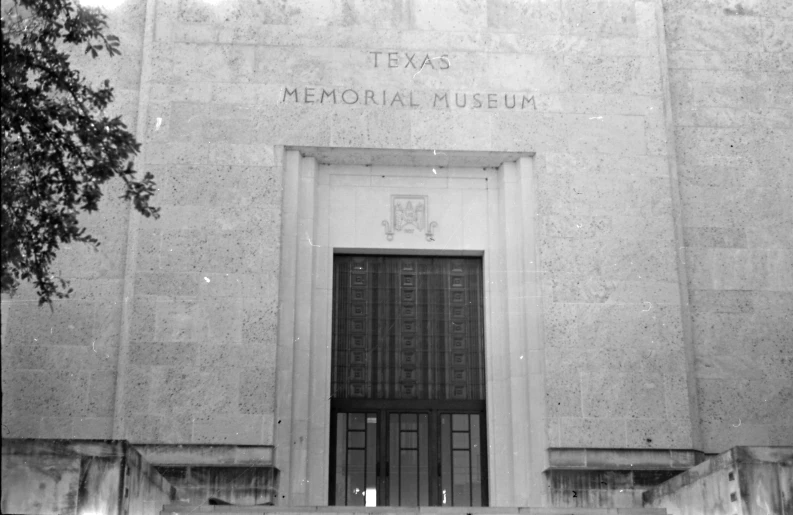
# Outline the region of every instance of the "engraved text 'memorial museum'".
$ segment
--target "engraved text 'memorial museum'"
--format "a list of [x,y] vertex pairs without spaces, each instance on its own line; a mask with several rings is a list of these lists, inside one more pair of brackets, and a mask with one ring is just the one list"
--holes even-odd
[[[279,103],[291,102],[301,104],[338,104],[372,106],[395,108],[470,109],[536,110],[535,97],[527,92],[495,92],[455,91],[435,89],[430,90],[382,89],[359,87],[326,87],[314,85],[308,86],[283,87]],[[373,68],[402,70],[406,69],[415,76],[422,72],[442,74],[452,68],[452,61],[448,53],[435,56],[428,53],[385,51],[370,51],[370,62]]]
[[305,104],[339,104],[390,107],[450,109],[454,108],[523,110],[522,109],[536,110],[534,96],[524,94],[506,93],[457,92],[441,91],[429,92],[425,91],[397,90],[347,89],[314,87],[294,88],[284,87],[281,99],[282,103],[290,102]]

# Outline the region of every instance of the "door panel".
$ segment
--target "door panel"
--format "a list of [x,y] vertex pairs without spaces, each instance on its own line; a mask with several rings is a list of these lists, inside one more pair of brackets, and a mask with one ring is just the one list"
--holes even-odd
[[334,492],[336,504],[356,506],[375,506],[377,494],[378,427],[376,413],[353,413],[336,413],[335,478]]
[[442,414],[440,418],[441,446],[440,454],[441,464],[441,506],[483,506],[482,477],[482,435],[480,429],[482,417],[478,414]]
[[331,495],[330,504],[338,505],[377,506],[487,506],[486,461],[484,454],[486,438],[482,426],[483,412],[456,413],[433,409],[417,412],[381,409],[375,412],[335,412],[335,455],[332,461]]
[[388,454],[386,458],[389,468],[388,472],[389,480],[389,505],[396,506],[429,506],[429,473],[430,461],[428,439],[429,441],[429,413],[389,413]]
[[338,505],[379,506],[487,506],[484,412],[485,404],[482,258],[437,258],[406,256],[336,256],[334,260],[331,413],[333,418],[330,503]]

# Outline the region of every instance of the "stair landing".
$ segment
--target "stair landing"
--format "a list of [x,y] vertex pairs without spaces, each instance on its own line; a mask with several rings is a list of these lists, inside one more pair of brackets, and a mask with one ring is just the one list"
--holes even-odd
[[387,507],[337,507],[317,506],[295,507],[263,506],[219,506],[175,504],[165,506],[160,515],[185,515],[201,513],[214,513],[226,515],[249,515],[253,514],[270,515],[282,514],[309,515],[387,515],[391,514],[400,515],[559,515],[667,515],[666,510],[657,508],[559,508],[537,507],[461,507],[451,508],[433,507],[411,508]]

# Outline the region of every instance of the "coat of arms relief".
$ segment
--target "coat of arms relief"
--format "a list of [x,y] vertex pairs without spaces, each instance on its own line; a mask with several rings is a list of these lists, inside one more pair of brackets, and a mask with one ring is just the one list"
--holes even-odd
[[412,234],[416,232],[423,232],[426,240],[431,242],[435,240],[433,232],[438,223],[434,221],[429,222],[428,199],[427,195],[391,195],[391,221],[383,220],[382,224],[385,228],[385,233],[388,240],[392,242],[395,232],[402,232],[406,234]]

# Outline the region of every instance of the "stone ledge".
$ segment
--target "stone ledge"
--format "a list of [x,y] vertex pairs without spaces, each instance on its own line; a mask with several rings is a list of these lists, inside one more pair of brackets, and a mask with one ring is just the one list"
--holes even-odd
[[175,445],[158,445],[136,444],[134,446],[145,458],[149,463],[158,467],[187,466],[243,466],[272,467],[274,463],[274,446],[216,445]]
[[549,448],[549,466],[547,470],[571,469],[576,470],[584,469],[597,470],[686,470],[702,462],[705,455],[699,451],[689,450],[647,449],[641,450],[627,449]]
[[355,165],[410,166],[461,167],[497,167],[506,162],[513,162],[522,157],[534,157],[534,152],[461,151],[429,149],[417,149],[403,150],[368,148],[346,148],[289,146],[284,149],[298,151],[305,157],[312,157],[322,164]]

